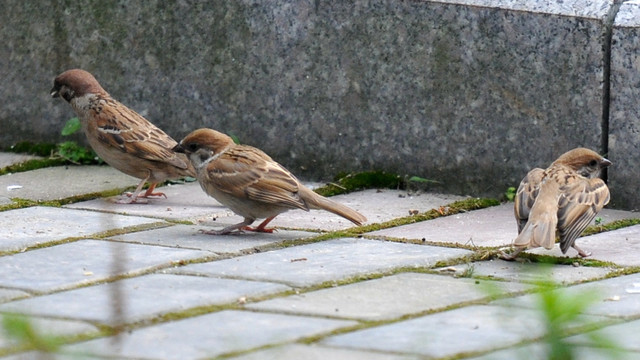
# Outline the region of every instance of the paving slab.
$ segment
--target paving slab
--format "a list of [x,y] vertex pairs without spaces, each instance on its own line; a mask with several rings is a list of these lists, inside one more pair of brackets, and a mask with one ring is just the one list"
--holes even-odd
[[[570,296],[575,296],[582,293],[593,301],[593,305],[586,309],[583,313],[595,315],[632,319],[640,316],[640,274],[633,274],[587,283],[561,288],[555,291],[563,292]],[[498,300],[491,303],[496,305],[532,308],[536,307],[539,295],[535,294],[529,294],[508,299]]]
[[497,290],[502,294],[509,294],[526,290],[529,286],[509,282],[483,281],[465,278],[455,278],[448,276],[417,273],[403,273],[377,279],[280,298],[268,300],[248,305],[247,308],[280,312],[369,320],[389,320],[411,314],[439,310],[462,303],[488,298],[490,293],[486,283],[491,283],[491,289]]
[[[79,195],[135,186],[139,183],[138,179],[128,176],[109,166],[99,166],[68,166],[52,167],[0,176],[0,196],[11,198],[20,198],[34,200],[57,200]],[[13,187],[20,186],[20,188]]]
[[570,284],[594,280],[603,278],[614,270],[610,268],[577,266],[567,265],[531,263],[526,263],[515,261],[498,260],[493,260],[476,262],[469,264],[458,265],[437,269],[444,273],[465,274],[471,273],[475,276],[488,277],[512,281],[534,282],[542,280],[546,281],[550,280],[560,284]]
[[[35,317],[28,317],[26,319],[31,325],[37,334],[44,336],[72,336],[82,334],[93,334],[98,332],[98,329],[92,325],[84,322],[73,320],[50,319]],[[0,327],[0,348],[6,348],[16,345],[16,341],[11,338],[3,327]]]
[[[147,204],[129,204],[125,206],[113,203],[107,199],[97,199],[72,204],[65,206],[70,208],[95,210],[171,219],[188,220],[201,225],[216,227],[221,227],[241,222],[243,218],[235,214],[212,198],[205,194],[196,182],[182,185],[174,185],[160,188],[167,195],[167,199],[153,199]],[[368,219],[368,223],[387,221],[399,217],[408,216],[410,210],[417,210],[423,212],[465,198],[460,196],[430,193],[424,193],[417,195],[408,195],[406,191],[394,190],[378,190],[372,189],[331,197],[336,201],[351,207],[363,213]],[[313,229],[329,231],[353,227],[353,223],[329,212],[317,210],[308,211],[292,210],[278,216],[269,224],[275,227],[298,229]],[[305,184],[312,188],[318,185],[314,183]]]
[[131,323],[143,320],[148,320],[167,313],[183,311],[195,307],[217,305],[236,302],[241,297],[256,297],[285,291],[291,289],[286,286],[279,284],[241,280],[159,274],[152,274],[144,276],[42,296],[12,302],[0,305],[0,311],[89,321],[113,325],[116,320],[113,315],[113,294],[117,290],[124,301],[121,305],[124,313],[122,319],[124,323]]
[[291,344],[252,352],[244,355],[228,358],[234,360],[324,360],[328,359],[335,360],[418,360],[418,357],[407,355],[377,353],[375,352],[335,348],[316,345]]
[[364,274],[388,271],[400,267],[425,267],[432,266],[439,261],[462,257],[471,254],[467,250],[363,239],[346,238],[281,249],[218,261],[189,265],[171,270],[178,273],[197,274],[211,276],[236,277],[248,279],[282,282],[294,286],[308,286],[328,281],[338,280]]
[[[536,339],[545,333],[545,325],[540,321],[541,317],[536,311],[529,309],[514,311],[507,308],[477,305],[466,307],[372,328],[329,337],[319,343],[326,345],[366,350],[419,354],[431,357],[454,357],[465,353],[487,351],[496,348],[514,345],[523,341]],[[586,321],[601,321],[601,318],[585,316],[580,319]]]
[[[543,360],[553,359],[550,347],[540,343],[535,343],[528,345],[508,348],[503,350],[488,353],[484,355],[476,357],[468,358],[468,360],[509,360],[520,359]],[[610,350],[606,349],[577,345],[572,346],[573,359],[588,360],[601,360],[605,359],[628,360],[636,360],[640,358],[640,352],[624,350],[619,350],[614,353]]]
[[[78,241],[6,256],[0,257],[0,286],[26,290],[41,293],[64,289],[105,280],[115,276],[127,274],[131,275],[163,265],[167,265],[177,262],[198,258],[211,257],[211,252],[155,246],[140,245],[96,240],[82,240]],[[114,255],[123,260],[118,266],[119,270],[115,274],[113,261]]]
[[[513,212],[513,202],[501,205],[435,219],[372,232],[367,235],[419,240],[424,239],[431,242],[487,247],[509,246],[517,235],[517,226]],[[603,224],[621,219],[640,218],[640,213],[608,209],[604,209],[598,215]]]
[[[367,219],[367,223],[379,223],[402,217],[409,216],[411,211],[425,212],[466,198],[461,196],[433,193],[408,194],[406,191],[386,189],[382,190],[370,189],[331,197],[331,199],[348,206],[362,213]],[[270,224],[280,227],[303,229],[317,229],[329,231],[353,227],[353,223],[329,212],[314,210],[307,212],[300,210],[292,210],[275,218]]]
[[512,203],[502,205],[434,219],[372,232],[367,235],[419,240],[424,239],[431,242],[490,247],[509,245],[517,235],[517,227],[514,219]]
[[36,159],[42,159],[42,157],[37,156],[33,155],[23,154],[18,153],[0,152],[0,169],[13,165],[22,163],[29,160]]
[[251,250],[257,247],[287,240],[291,241],[316,236],[319,234],[309,232],[284,230],[280,229],[271,234],[266,233],[246,232],[239,234],[223,235],[210,235],[199,233],[199,230],[211,230],[207,227],[187,225],[177,225],[173,226],[108,237],[112,240],[143,244],[195,249],[211,251],[217,253],[237,253],[247,250]]
[[[0,358],[3,360],[60,360],[71,360],[86,359],[80,355],[71,354],[67,354],[48,352],[33,351],[29,351],[8,356]],[[134,359],[126,359],[129,360],[136,360]]]
[[115,202],[122,197],[118,196],[107,198],[102,198],[65,205],[66,208],[81,209],[124,214],[179,220],[186,220],[195,222],[208,221],[215,218],[223,224],[230,224],[244,220],[218,202],[204,193],[197,181],[184,184],[174,184],[156,188],[161,192],[165,194],[167,198],[162,197],[149,199],[148,203],[120,204]]
[[27,293],[23,291],[12,289],[0,289],[0,303],[11,301],[15,299],[24,298],[30,296],[29,293]]
[[65,347],[63,351],[85,353],[122,358],[167,359],[177,359],[182,360],[207,358],[238,351],[247,350],[266,345],[287,342],[310,336],[322,334],[344,327],[355,325],[353,321],[336,320],[275,314],[268,314],[230,310],[195,317],[134,330],[121,335],[119,342],[114,344],[112,338],[103,338]]
[[601,339],[604,338],[612,341],[615,345],[627,350],[636,351],[640,359],[640,341],[638,341],[638,336],[640,333],[640,320],[636,320],[605,327],[589,333],[572,336],[567,338],[566,341],[575,344],[594,347],[598,347],[598,343],[594,343],[593,337],[595,336]]
[[[592,253],[589,259],[605,261],[614,263],[620,266],[640,266],[640,225],[637,225],[628,227],[583,237],[577,239],[576,244],[584,250]],[[541,248],[527,250],[532,253],[549,255],[561,257],[578,257],[577,252],[573,249],[569,249],[566,254],[562,254],[560,247],[556,245],[553,249],[549,250]]]
[[159,223],[159,220],[155,219],[110,214],[77,210],[38,206],[1,212],[0,220],[0,251],[18,251],[28,247],[45,244],[71,237],[85,237],[111,230],[147,224]]
[[[454,215],[442,217],[435,219],[372,232],[366,235],[385,236],[403,239],[412,239],[429,241],[439,243],[456,244],[487,247],[506,246],[510,245],[518,234],[518,230],[513,213],[513,202],[501,205]],[[640,213],[628,211],[604,209],[597,215],[603,224],[622,219],[633,219],[640,218]]]

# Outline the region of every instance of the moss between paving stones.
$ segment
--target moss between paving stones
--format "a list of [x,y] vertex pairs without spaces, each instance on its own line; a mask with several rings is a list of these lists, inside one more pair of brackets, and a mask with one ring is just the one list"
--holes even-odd
[[0,256],[9,255],[19,253],[26,251],[50,247],[57,245],[69,243],[81,240],[93,239],[97,240],[106,239],[113,236],[149,230],[171,226],[171,224],[160,220],[159,222],[136,225],[117,229],[110,230],[98,233],[80,237],[70,237],[62,239],[40,243],[17,250],[11,251],[0,251]]
[[126,187],[122,188],[114,189],[79,195],[57,200],[33,200],[21,198],[11,198],[12,203],[3,205],[0,206],[0,212],[3,211],[36,206],[60,207],[68,204],[90,200],[98,198],[117,196],[136,187]]
[[601,225],[592,225],[586,228],[580,236],[585,236],[614,230],[635,225],[640,224],[640,219],[624,219],[613,221],[609,223]]
[[350,173],[341,173],[336,176],[333,182],[317,189],[315,191],[321,195],[326,196],[331,196],[348,193],[359,190],[376,188],[380,189],[384,188],[393,189],[397,189],[404,188],[403,181],[399,175],[387,173],[383,171],[368,171],[370,172]]
[[47,158],[45,159],[33,159],[25,161],[21,163],[10,165],[1,169],[0,170],[0,176],[13,173],[24,172],[48,167],[59,166],[64,165],[69,163],[63,159],[57,159]]

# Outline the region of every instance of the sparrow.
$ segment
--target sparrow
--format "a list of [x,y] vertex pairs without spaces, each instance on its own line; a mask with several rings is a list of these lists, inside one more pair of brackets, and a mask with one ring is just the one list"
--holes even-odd
[[[358,225],[362,225],[367,219],[355,210],[319,195],[303,185],[286,169],[262,151],[254,147],[236,144],[231,137],[215,130],[203,128],[190,132],[172,151],[186,153],[196,170],[198,182],[206,193],[239,215],[244,217],[244,221],[217,231],[202,231],[203,233],[221,235],[243,230],[261,232],[273,232],[273,228],[266,228],[267,224],[280,214],[292,209],[301,209],[307,211],[311,209],[322,209],[343,217]],[[256,228],[249,227],[257,218],[267,218]]]
[[508,255],[502,254],[503,259],[512,260],[524,249],[539,247],[550,249],[554,246],[557,232],[559,236],[562,253],[566,253],[569,247],[575,248],[580,256],[586,257],[591,255],[578,247],[575,243],[576,239],[595,217],[598,212],[610,201],[609,190],[605,182],[598,177],[601,170],[611,165],[610,161],[591,150],[584,148],[576,148],[563,154],[545,170],[538,168],[531,170],[520,183],[515,197],[514,212],[518,227],[518,235],[513,242],[516,251]]
[[[179,154],[171,149],[178,144],[175,140],[143,117],[111,97],[101,86],[92,74],[80,69],[72,69],[62,73],[55,78],[51,94],[54,98],[61,97],[69,103],[80,120],[82,129],[86,136],[91,147],[107,164],[128,175],[141,179],[135,191],[127,194],[130,198],[117,201],[121,203],[144,203],[149,196],[167,196],[160,192],[154,192],[156,185],[166,180],[190,176],[195,177],[195,170],[184,154]],[[151,184],[144,194],[139,194],[147,181]]]

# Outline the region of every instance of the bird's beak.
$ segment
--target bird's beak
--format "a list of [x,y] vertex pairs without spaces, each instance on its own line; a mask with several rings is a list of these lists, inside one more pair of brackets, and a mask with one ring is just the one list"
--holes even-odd
[[54,98],[56,98],[60,96],[59,91],[60,90],[55,87],[50,90],[50,95]]
[[605,158],[602,158],[601,162],[600,160],[600,168],[605,168],[613,164],[612,163],[612,162]]
[[176,146],[172,148],[173,151],[179,153],[186,153],[185,149],[180,145],[182,144],[177,144]]

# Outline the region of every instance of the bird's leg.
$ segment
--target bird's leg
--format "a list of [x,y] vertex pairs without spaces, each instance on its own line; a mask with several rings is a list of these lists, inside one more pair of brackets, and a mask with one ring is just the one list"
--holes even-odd
[[275,218],[275,215],[264,220],[258,227],[254,228],[248,227],[250,226],[246,226],[242,229],[244,230],[256,232],[273,233],[275,229],[273,228],[266,228],[267,224]]
[[153,191],[155,188],[157,184],[158,183],[152,183],[144,194],[138,197],[146,198],[151,197],[162,197],[167,198],[167,197],[164,193],[160,192],[158,192],[154,193]]
[[221,230],[199,230],[200,233],[211,235],[226,235],[236,231],[240,232],[246,228],[252,223],[253,223],[254,219],[246,218],[245,218],[243,222],[225,227]]
[[118,203],[147,203],[146,198],[155,197],[163,197],[168,198],[164,193],[160,192],[153,192],[158,182],[150,183],[149,187],[145,193],[141,195],[139,195],[144,185],[150,177],[150,173],[146,178],[141,180],[136,189],[133,193],[127,192],[124,194],[131,199],[127,199],[119,200]]
[[133,193],[128,192],[124,192],[127,197],[128,198],[120,199],[116,202],[120,204],[142,203],[146,203],[146,200],[138,201],[138,194],[141,192],[142,188],[146,182],[147,178],[144,178],[138,185],[136,189]]
[[588,257],[592,255],[592,253],[590,252],[586,252],[580,248],[576,245],[575,244],[571,246],[577,251],[580,256],[584,258],[584,257]]
[[512,253],[508,254],[501,250],[499,252],[499,258],[500,258],[507,261],[514,261],[519,253],[525,249],[522,247],[516,247]]

